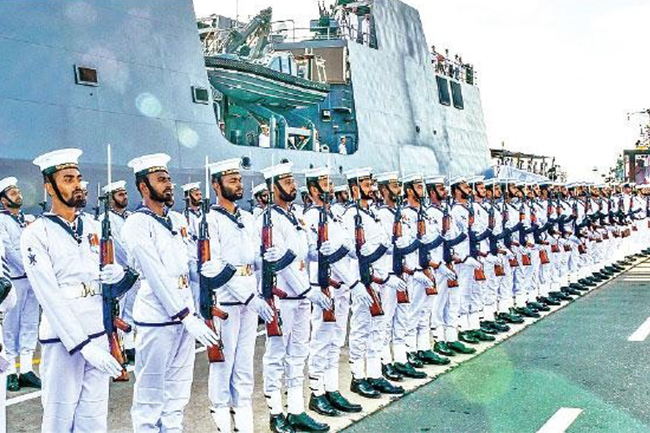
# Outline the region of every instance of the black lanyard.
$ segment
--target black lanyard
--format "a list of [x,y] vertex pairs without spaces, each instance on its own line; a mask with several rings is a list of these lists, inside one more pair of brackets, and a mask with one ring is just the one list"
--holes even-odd
[[83,220],[80,218],[78,216],[72,226],[58,216],[54,214],[44,214],[43,216],[61,227],[80,245],[82,241],[83,229]]

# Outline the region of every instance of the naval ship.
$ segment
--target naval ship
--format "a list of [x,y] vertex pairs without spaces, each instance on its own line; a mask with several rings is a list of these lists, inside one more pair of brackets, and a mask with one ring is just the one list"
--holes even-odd
[[[435,73],[418,11],[398,0],[367,0],[346,5],[362,12],[371,23],[367,41],[345,37],[336,9],[321,15],[303,37],[277,30],[269,9],[248,23],[231,22],[231,31],[215,46],[214,32],[229,27],[197,20],[191,0],[174,0],[161,9],[159,0],[114,0],[74,2],[13,0],[0,2],[0,106],[0,172],[19,177],[27,205],[32,211],[43,198],[41,179],[32,158],[52,149],[76,146],[85,152],[81,159],[84,177],[91,182],[90,201],[95,200],[95,186],[106,182],[106,145],[113,146],[114,177],[132,179],[126,164],[130,159],[147,153],[164,152],[172,156],[171,173],[176,183],[201,180],[206,155],[211,161],[243,156],[249,180],[259,179],[259,169],[287,158],[299,170],[328,163],[340,173],[358,166],[371,166],[378,172],[397,169],[403,174],[415,171],[450,175],[483,173],[491,166],[479,87]],[[259,146],[260,130],[270,129],[269,147]],[[342,141],[346,147],[344,156],[340,151]]]

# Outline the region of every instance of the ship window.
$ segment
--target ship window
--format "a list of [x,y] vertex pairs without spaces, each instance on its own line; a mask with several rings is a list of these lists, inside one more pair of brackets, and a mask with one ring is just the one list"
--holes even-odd
[[448,80],[445,78],[440,76],[436,76],[436,78],[438,89],[439,102],[443,105],[450,106],[451,102]]
[[456,108],[461,110],[464,109],[464,102],[462,92],[462,88],[460,83],[454,81],[450,81],[451,86],[453,105]]
[[96,69],[75,65],[75,80],[76,84],[82,85],[93,86],[98,86],[98,74]]
[[202,87],[198,87],[192,86],[192,90],[193,102],[200,104],[206,104],[206,106],[209,102],[209,94],[208,89]]

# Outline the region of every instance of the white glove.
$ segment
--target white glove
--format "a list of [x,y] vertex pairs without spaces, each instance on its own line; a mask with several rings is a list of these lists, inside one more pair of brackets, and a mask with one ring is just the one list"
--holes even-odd
[[373,301],[371,296],[367,292],[365,287],[359,282],[351,291],[351,298],[353,303],[357,303],[368,308],[372,305]]
[[218,337],[215,332],[210,329],[205,323],[196,316],[192,315],[187,315],[182,321],[183,324],[188,332],[200,343],[205,346],[210,346],[218,344]]
[[403,249],[408,247],[412,243],[406,237],[402,236],[403,237],[399,237],[395,243],[395,246],[399,249]]
[[472,257],[467,257],[465,264],[472,267],[472,268],[477,269],[481,268],[482,266],[480,262]]
[[454,271],[450,269],[445,265],[441,265],[437,270],[438,273],[444,278],[448,280],[454,280],[458,277],[457,276]]
[[427,233],[421,238],[421,242],[424,244],[429,244],[436,240],[437,238],[437,236],[431,233]]
[[209,260],[201,265],[201,275],[207,278],[213,278],[217,276],[223,269],[222,265],[215,261]]
[[327,256],[331,255],[334,251],[333,245],[332,244],[329,240],[322,243],[320,248],[320,252],[326,256]]
[[424,272],[419,271],[421,272],[416,272],[413,276],[414,280],[420,284],[420,285],[425,286],[427,287],[432,285],[433,283],[429,277],[428,278]]
[[80,351],[81,354],[88,363],[98,370],[113,377],[118,377],[122,372],[123,368],[108,351],[103,350],[91,342],[91,343],[85,345]]
[[281,249],[278,247],[271,247],[265,252],[264,256],[264,260],[268,261],[269,262],[274,262],[282,258],[284,255],[286,251]]
[[125,274],[124,270],[122,266],[118,264],[109,264],[104,266],[100,272],[99,277],[101,282],[105,284],[115,284],[122,280]]
[[368,256],[373,253],[375,249],[370,246],[368,242],[364,243],[360,249],[360,254],[363,256]]
[[485,262],[489,264],[494,264],[498,262],[498,258],[490,254],[484,258]]
[[270,323],[273,319],[274,315],[274,311],[268,304],[268,303],[261,298],[255,297],[249,302],[249,307],[252,308],[265,323]]
[[325,295],[322,291],[315,287],[311,287],[313,288],[308,292],[306,296],[313,304],[317,306],[323,310],[327,310],[331,309],[332,302],[330,298]]
[[386,284],[393,288],[399,292],[403,292],[407,290],[407,283],[402,279],[394,275],[391,275],[388,280]]
[[356,246],[354,240],[350,237],[345,237],[343,242],[343,246],[352,254],[354,254]]

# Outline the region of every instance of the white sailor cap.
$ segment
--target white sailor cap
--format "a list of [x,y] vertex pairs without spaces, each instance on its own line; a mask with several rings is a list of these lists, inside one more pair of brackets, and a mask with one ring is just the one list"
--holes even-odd
[[156,153],[142,156],[132,160],[126,165],[133,169],[134,173],[137,177],[160,171],[168,171],[167,165],[171,158],[169,155],[162,153]]
[[481,183],[484,181],[485,177],[486,176],[478,175],[477,176],[473,176],[467,179],[467,182],[471,184]]
[[569,182],[564,185],[565,187],[570,189],[579,186],[579,182]]
[[267,181],[271,179],[277,180],[292,176],[292,168],[293,164],[290,162],[286,162],[288,163],[284,163],[272,166],[266,168],[261,170],[264,177]]
[[84,180],[80,181],[80,186],[82,190],[87,191],[89,182],[87,181],[82,181]]
[[231,174],[236,174],[240,172],[241,168],[241,158],[232,158],[215,162],[208,165],[208,169],[211,177],[219,177]]
[[368,179],[372,177],[372,169],[367,167],[363,168],[359,168],[351,170],[345,173],[346,179],[349,181],[355,180],[360,181]]
[[401,179],[404,184],[411,183],[423,183],[424,181],[424,176],[420,173],[414,173],[406,175]]
[[322,167],[305,170],[304,174],[307,181],[312,180],[318,180],[325,179],[330,177],[330,169],[327,167]]
[[396,171],[392,171],[390,172],[386,172],[378,174],[375,176],[375,180],[376,180],[378,184],[387,184],[393,182],[399,182],[399,173]]
[[497,178],[488,178],[490,179],[485,179],[483,182],[485,186],[492,186],[500,183],[500,180]]
[[200,182],[191,182],[193,183],[188,183],[181,186],[181,188],[185,194],[187,194],[193,190],[200,189]]
[[463,176],[457,176],[459,177],[451,178],[449,180],[449,187],[460,184],[465,183],[467,182],[467,178]]
[[347,185],[339,185],[334,187],[334,192],[337,193],[345,192],[349,192],[349,189]]
[[446,178],[442,175],[434,175],[432,176],[427,176],[424,180],[425,184],[428,185],[440,184],[444,184]]
[[266,183],[261,183],[257,185],[255,185],[252,189],[252,194],[255,195],[267,190],[267,186]]
[[58,171],[69,168],[78,168],[78,159],[83,154],[83,150],[72,148],[68,148],[64,149],[61,149],[46,153],[34,159],[32,163],[38,166],[43,174],[46,175],[52,174]]
[[17,178],[13,177],[8,177],[1,180],[0,181],[0,194],[1,194],[8,190],[8,189],[17,187]]
[[549,179],[545,179],[537,182],[537,185],[541,187],[548,186],[553,186],[553,182]]
[[113,193],[113,192],[126,189],[126,182],[122,180],[118,180],[120,181],[113,182],[103,187],[102,190],[104,194]]

